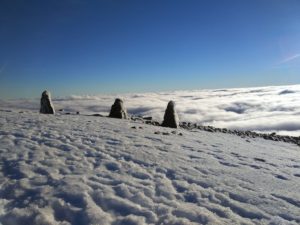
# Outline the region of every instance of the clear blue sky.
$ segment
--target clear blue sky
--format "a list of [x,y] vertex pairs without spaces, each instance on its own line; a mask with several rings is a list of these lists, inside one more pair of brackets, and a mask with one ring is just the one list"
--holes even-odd
[[86,94],[132,92],[159,91],[185,89],[236,87],[291,84],[300,84],[300,0],[294,0],[183,0],[179,1],[175,0],[66,0],[1,0],[0,5],[0,98],[39,97],[44,88],[50,90],[55,97],[73,94]]

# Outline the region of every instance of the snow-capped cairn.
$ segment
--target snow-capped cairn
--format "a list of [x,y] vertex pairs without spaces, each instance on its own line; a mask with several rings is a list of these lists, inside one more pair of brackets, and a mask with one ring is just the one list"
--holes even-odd
[[128,117],[127,112],[125,108],[122,100],[118,98],[117,98],[112,106],[111,109],[109,116],[109,117],[114,118],[127,119]]
[[50,92],[49,92],[45,90],[42,94],[40,104],[40,113],[45,114],[54,114],[55,112],[54,108],[51,101],[51,96]]
[[164,116],[164,120],[162,124],[163,127],[177,128],[179,125],[179,121],[178,116],[175,109],[175,102],[173,101],[169,101],[169,102],[166,109]]

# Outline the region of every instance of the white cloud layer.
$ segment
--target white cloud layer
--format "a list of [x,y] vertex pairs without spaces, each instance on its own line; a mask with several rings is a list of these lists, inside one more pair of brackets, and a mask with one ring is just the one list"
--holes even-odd
[[[129,114],[148,116],[152,116],[155,120],[162,121],[165,108],[169,100],[175,100],[176,106],[180,121],[195,122],[204,125],[211,125],[217,127],[244,130],[250,130],[266,132],[276,132],[279,134],[284,134],[300,136],[300,85],[294,85],[292,86],[276,86],[252,88],[221,89],[209,90],[181,91],[153,93],[148,93],[116,95],[80,96],[73,95],[69,97],[54,98],[53,101],[56,110],[63,109],[67,111],[74,112],[79,111],[83,114],[101,113],[107,116],[116,96],[122,98]],[[0,101],[0,108],[29,109],[38,110],[39,106],[39,100]]]

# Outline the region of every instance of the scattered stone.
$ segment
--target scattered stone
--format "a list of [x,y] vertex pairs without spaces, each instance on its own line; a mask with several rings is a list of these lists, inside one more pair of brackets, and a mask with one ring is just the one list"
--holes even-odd
[[118,98],[117,98],[111,108],[111,110],[109,116],[110,117],[112,118],[127,119],[128,117],[127,113],[122,100]]
[[130,128],[134,129],[138,129],[137,128],[136,126],[134,126]]
[[50,92],[46,91],[45,90],[42,94],[42,96],[40,102],[40,113],[45,114],[55,114],[55,111],[51,101],[51,96]]
[[164,132],[161,134],[166,135],[170,135],[170,133],[168,132]]
[[171,131],[172,134],[176,134],[178,132],[174,131]]
[[152,125],[156,126],[160,126],[160,123],[156,121],[152,121]]
[[64,110],[65,109],[60,109],[57,111],[63,112]]
[[105,117],[103,115],[99,114],[92,114],[92,116],[103,117]]
[[[277,135],[275,132],[269,134],[263,133],[259,133],[251,131],[232,130],[225,128],[217,128],[210,126],[206,126],[200,125],[196,123],[186,122],[181,122],[177,124],[179,125],[178,126],[184,129],[192,131],[194,129],[196,129],[213,133],[224,133],[236,135],[244,139],[245,139],[246,142],[250,142],[249,138],[263,138],[267,140],[275,141],[279,141],[288,143],[292,143],[297,145],[300,146],[300,137],[286,136]],[[132,115],[131,120],[151,125],[160,126],[160,125],[157,121],[153,121],[151,117],[133,116]],[[166,118],[166,116],[170,102],[169,102],[165,115]],[[155,134],[160,134],[160,132],[156,130]],[[172,131],[171,134],[176,134],[176,131]],[[178,135],[182,136],[184,134],[180,133]],[[169,134],[163,134],[166,135],[171,135]],[[176,113],[174,109],[175,115]],[[163,126],[164,122],[163,124],[160,124]],[[174,101],[173,104],[174,106]]]
[[75,113],[78,115],[81,113],[78,111]]
[[71,113],[70,112],[66,112],[65,115],[70,115]]
[[12,112],[12,110],[0,109],[0,111],[5,112]]
[[136,117],[131,117],[132,122],[133,121],[137,121],[143,123],[144,123],[146,122],[142,119],[144,118]]
[[165,111],[164,118],[164,120],[162,124],[163,127],[177,128],[179,125],[179,121],[178,116],[175,109],[175,102],[170,100]]
[[210,126],[206,126],[189,123],[185,122],[180,122],[179,126],[184,129],[191,130],[196,129],[214,133],[215,132],[219,132],[223,133],[232,134],[239,136],[242,138],[247,139],[244,141],[250,142],[250,140],[246,138],[262,138],[267,140],[276,141],[280,141],[288,143],[292,143],[297,145],[300,146],[300,137],[286,136],[277,135],[275,132],[269,134],[263,133],[259,133],[251,131],[247,131],[231,130],[224,128],[217,128]]
[[227,133],[228,131],[228,130],[224,128],[222,129],[221,130],[222,133]]

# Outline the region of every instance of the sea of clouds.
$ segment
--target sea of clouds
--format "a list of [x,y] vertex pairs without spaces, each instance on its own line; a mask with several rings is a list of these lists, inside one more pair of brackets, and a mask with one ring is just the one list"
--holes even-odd
[[[198,90],[190,91],[181,91],[150,93],[141,93],[135,94],[84,96],[74,95],[67,97],[53,97],[53,103],[56,110],[63,109],[67,112],[80,112],[80,114],[88,114],[99,113],[107,116],[111,106],[117,97],[122,98],[129,114],[145,116],[151,116],[158,121],[162,121],[165,108],[169,100],[175,101],[180,121],[192,122],[201,125],[210,125],[215,127],[266,132],[277,132],[278,134],[287,135],[300,136],[300,85],[293,85],[291,86],[277,86],[246,88]],[[0,101],[0,108],[12,109],[39,110],[39,98],[28,100],[20,100]],[[55,96],[55,90],[53,94]]]

